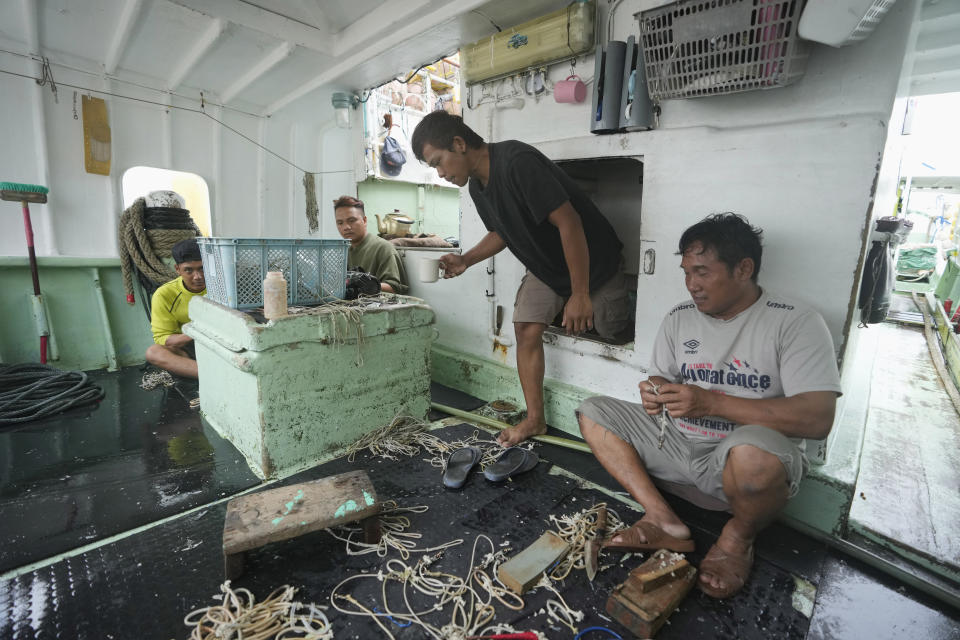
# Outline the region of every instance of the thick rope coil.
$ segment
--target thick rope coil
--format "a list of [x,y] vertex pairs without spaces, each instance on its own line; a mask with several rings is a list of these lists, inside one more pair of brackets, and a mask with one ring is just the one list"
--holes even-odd
[[177,277],[176,272],[162,261],[155,253],[143,225],[143,214],[146,204],[145,198],[140,197],[120,217],[118,232],[118,241],[124,286],[129,305],[134,303],[134,287],[133,283],[134,269],[138,270],[155,283],[164,283]]

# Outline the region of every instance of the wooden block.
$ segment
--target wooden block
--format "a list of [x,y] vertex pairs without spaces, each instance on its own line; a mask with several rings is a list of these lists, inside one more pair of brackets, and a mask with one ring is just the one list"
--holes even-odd
[[542,574],[570,552],[570,545],[552,531],[547,531],[538,540],[503,564],[499,567],[498,576],[502,583],[513,592],[521,595],[532,587],[539,579]]
[[[235,498],[228,503],[223,534],[223,548],[226,574],[242,572],[242,557],[238,559],[233,556],[266,544],[295,537],[321,529],[369,519],[374,520],[382,508],[368,475],[362,471],[354,471],[323,479],[264,491]],[[379,537],[378,524],[364,522],[366,538]]]
[[638,638],[652,638],[694,585],[697,571],[695,567],[688,565],[676,572],[676,577],[654,590],[646,593],[641,590],[636,578],[632,575],[622,584],[616,587],[607,601],[606,610],[613,618],[626,627]]
[[639,587],[641,592],[646,593],[650,592],[673,579],[678,571],[689,565],[684,555],[665,549],[659,549],[648,560],[630,572],[631,576],[635,578],[635,582]]

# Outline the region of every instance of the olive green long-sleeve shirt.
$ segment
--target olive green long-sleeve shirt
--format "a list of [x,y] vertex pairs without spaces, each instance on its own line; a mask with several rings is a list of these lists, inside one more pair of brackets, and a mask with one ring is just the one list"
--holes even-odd
[[350,246],[348,256],[348,265],[351,269],[358,267],[378,278],[382,282],[388,284],[392,287],[395,293],[404,294],[408,291],[407,277],[403,263],[394,245],[372,233],[368,233],[359,244]]

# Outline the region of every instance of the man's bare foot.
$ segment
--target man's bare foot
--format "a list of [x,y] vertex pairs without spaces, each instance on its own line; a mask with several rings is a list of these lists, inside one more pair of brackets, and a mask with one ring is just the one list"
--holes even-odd
[[504,430],[498,435],[497,440],[501,446],[508,447],[516,445],[536,435],[542,435],[546,433],[547,429],[545,421],[526,417],[518,424]]
[[722,599],[730,597],[738,592],[744,585],[748,577],[754,561],[754,554],[752,541],[736,539],[732,536],[722,534],[701,562],[698,581],[701,590],[709,596]]

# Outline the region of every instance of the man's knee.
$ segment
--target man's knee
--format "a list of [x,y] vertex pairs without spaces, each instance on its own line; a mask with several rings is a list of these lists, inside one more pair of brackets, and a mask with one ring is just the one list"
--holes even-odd
[[514,329],[518,342],[518,346],[530,346],[542,341],[542,336],[546,326],[541,323],[523,322],[514,323]]
[[575,413],[581,433],[585,439],[601,431],[608,430],[604,426],[586,415],[585,413],[596,415],[597,411],[595,409],[597,397],[593,397],[585,399],[576,410]]
[[145,358],[148,363],[155,365],[163,358],[164,353],[164,349],[161,345],[153,344],[148,347],[145,354]]
[[725,469],[735,482],[737,491],[745,496],[763,494],[772,488],[787,487],[787,475],[786,470],[782,462],[776,455],[752,445],[744,444],[733,447],[729,452]]

